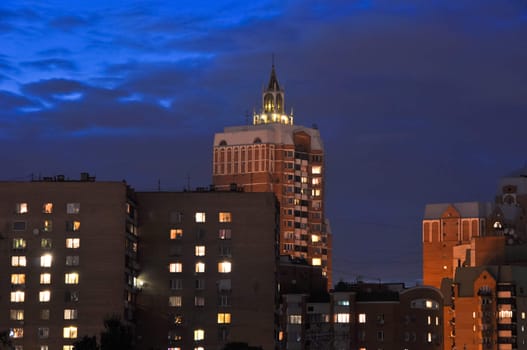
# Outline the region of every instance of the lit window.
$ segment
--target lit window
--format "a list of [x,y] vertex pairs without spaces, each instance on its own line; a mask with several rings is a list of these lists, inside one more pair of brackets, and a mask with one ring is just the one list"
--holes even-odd
[[80,230],[80,221],[76,220],[71,220],[73,221],[67,221],[66,224],[66,231],[71,232],[75,232]]
[[12,248],[15,249],[25,249],[27,245],[27,243],[25,239],[21,238],[13,238],[12,244]]
[[13,309],[11,310],[10,311],[10,319],[13,320],[24,320],[24,310],[17,309]]
[[67,203],[67,214],[78,214],[80,211],[80,203]]
[[170,263],[169,266],[169,271],[173,273],[181,273],[182,271],[182,263],[178,262],[174,263]]
[[16,206],[16,213],[19,214],[23,214],[28,213],[29,210],[28,203],[22,202],[24,203],[17,203]]
[[312,234],[311,237],[311,241],[314,243],[316,243],[320,241],[320,236],[315,234]]
[[337,323],[349,323],[350,321],[350,317],[349,313],[336,313],[338,314],[334,314],[334,322]]
[[218,262],[218,272],[223,273],[230,273],[231,271],[232,266],[231,262],[228,261]]
[[64,309],[64,320],[73,320],[77,319],[78,315],[78,313],[77,309]]
[[197,306],[201,307],[205,306],[205,298],[202,296],[195,296],[194,305]]
[[195,222],[199,223],[203,223],[206,222],[206,216],[205,212],[196,212],[195,215]]
[[23,338],[23,328],[10,328],[9,335],[10,338]]
[[220,212],[219,215],[219,222],[222,223],[231,222],[232,218],[231,213],[229,212]]
[[205,256],[205,246],[201,246],[201,245],[199,246],[195,246],[195,256]]
[[183,235],[183,230],[178,228],[179,229],[171,229],[170,232],[170,239],[181,239]]
[[312,196],[317,197],[319,197],[321,194],[321,189],[317,189],[319,188],[315,189],[312,189]]
[[25,284],[25,274],[11,274],[11,284],[16,285]]
[[202,329],[198,329],[194,330],[194,341],[197,341],[204,340],[205,336],[205,331]]
[[52,263],[52,256],[48,254],[47,254],[40,257],[40,266],[43,267],[51,267]]
[[51,202],[48,203],[44,203],[43,206],[43,213],[50,214],[53,212],[53,203],[49,203]]
[[53,227],[52,220],[44,220],[43,227],[43,231],[47,232],[51,232]]
[[49,349],[48,345],[40,345],[40,350],[49,350]]
[[49,249],[52,248],[52,240],[49,238],[45,238],[41,239],[41,248],[45,249]]
[[204,273],[205,271],[205,263],[201,262],[197,262],[195,265],[195,272],[198,273]]
[[50,284],[51,282],[51,274],[49,273],[43,273],[41,274],[40,275],[40,284]]
[[431,325],[432,321],[431,316],[427,316],[427,324],[430,325]]
[[62,350],[74,350],[74,346],[72,345],[63,345]]
[[521,313],[521,318],[524,319],[526,318],[526,313],[524,312]]
[[321,266],[322,260],[321,262],[321,258],[312,258],[312,265],[315,266]]
[[360,315],[359,313],[359,323],[366,323],[366,315],[365,313],[361,313]]
[[26,266],[27,261],[25,256],[12,256],[11,259],[11,266],[15,267],[22,266]]
[[289,315],[289,324],[302,324],[302,315]]
[[179,314],[174,316],[174,324],[178,324],[178,325],[183,323],[183,315],[182,315]]
[[75,249],[80,247],[80,239],[78,238],[67,238],[66,241],[66,248],[71,248]]
[[51,294],[49,290],[45,290],[47,291],[40,291],[39,294],[39,301],[42,302],[49,302],[50,300],[50,296]]
[[314,166],[316,165],[312,166],[312,174],[321,174],[322,167],[319,165]]
[[226,240],[231,239],[231,229],[220,229],[219,232],[219,239],[221,239]]
[[38,330],[38,337],[41,339],[45,339],[49,337],[49,328],[47,327],[39,327]]
[[25,298],[25,292],[21,291],[14,291],[10,293],[10,301],[13,302],[24,302]]
[[337,300],[337,302],[336,302],[338,306],[348,306],[350,305],[349,300]]
[[68,327],[64,327],[63,330],[63,338],[68,339],[76,339],[77,337],[77,327],[75,326],[70,326]]
[[513,311],[511,310],[500,310],[498,314],[500,320],[501,319],[508,318],[512,318],[513,316]]
[[182,305],[182,297],[180,296],[169,296],[169,306],[174,307],[181,307]]
[[427,342],[430,343],[432,342],[432,335],[429,331],[427,334]]
[[217,323],[220,324],[230,324],[231,322],[231,313],[218,313],[217,316]]
[[66,256],[66,266],[78,266],[79,264],[79,256]]
[[65,276],[65,284],[78,284],[79,282],[79,274],[77,273],[66,273]]
[[313,178],[312,179],[312,184],[315,185],[319,185],[321,182],[321,178],[317,177]]

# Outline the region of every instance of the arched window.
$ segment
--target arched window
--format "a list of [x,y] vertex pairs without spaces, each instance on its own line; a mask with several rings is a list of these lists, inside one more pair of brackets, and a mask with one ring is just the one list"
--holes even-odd
[[264,96],[264,111],[267,112],[271,112],[274,110],[274,106],[273,95],[270,93],[269,93]]

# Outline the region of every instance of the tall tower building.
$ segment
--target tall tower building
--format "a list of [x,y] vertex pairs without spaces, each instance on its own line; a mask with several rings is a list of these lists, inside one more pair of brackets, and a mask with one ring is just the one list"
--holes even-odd
[[280,86],[275,69],[273,64],[269,82],[262,94],[262,108],[260,113],[254,113],[252,125],[226,127],[223,132],[215,134],[213,150],[213,184],[217,190],[235,189],[247,192],[274,192],[281,205],[280,240],[280,254],[306,259],[312,266],[321,266],[323,273],[328,279],[328,285],[331,286],[331,233],[324,214],[324,190],[325,178],[324,149],[318,129],[295,125],[292,111],[286,114],[284,91]]

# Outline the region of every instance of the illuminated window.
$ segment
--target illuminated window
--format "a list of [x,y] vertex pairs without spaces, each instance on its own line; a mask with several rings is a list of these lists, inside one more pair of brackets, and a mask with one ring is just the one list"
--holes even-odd
[[63,330],[63,338],[68,339],[76,339],[77,337],[77,327],[75,326],[70,326],[68,327],[64,327]]
[[183,315],[182,315],[179,314],[174,316],[174,324],[178,324],[179,325],[183,323]]
[[42,309],[40,312],[40,319],[43,320],[49,320],[50,316],[50,310],[48,309]]
[[232,266],[231,262],[228,261],[218,262],[218,272],[223,273],[230,273],[231,271]]
[[13,302],[24,302],[25,298],[25,292],[21,291],[14,291],[10,293],[10,301]]
[[80,211],[80,203],[67,203],[66,208],[67,214],[78,214]]
[[64,309],[64,320],[73,320],[77,319],[78,315],[78,313],[77,309]]
[[66,266],[78,266],[79,264],[79,256],[66,256]]
[[218,313],[217,316],[217,323],[220,324],[230,324],[231,322],[231,313]]
[[44,220],[43,227],[43,231],[47,232],[51,232],[53,227],[53,225],[52,220]]
[[195,246],[195,256],[205,256],[205,246],[199,245],[201,246]]
[[72,345],[63,345],[62,350],[74,350],[74,346]]
[[43,273],[41,274],[40,275],[40,284],[50,284],[51,282],[51,274],[49,273]]
[[10,311],[10,319],[13,320],[24,320],[24,310],[17,309],[13,309],[11,310]]
[[526,314],[527,313],[523,312],[521,314],[521,319],[525,319],[526,318]]
[[11,274],[11,284],[16,285],[25,284],[25,274]]
[[80,238],[67,238],[66,241],[66,248],[68,248],[75,249],[80,247]]
[[65,284],[78,284],[79,282],[79,274],[77,273],[66,273],[65,276]]
[[51,294],[49,290],[45,290],[47,291],[40,291],[39,294],[39,301],[42,302],[49,302]]
[[338,306],[348,306],[350,305],[349,300],[337,300],[336,302]]
[[67,221],[66,224],[66,231],[71,232],[75,232],[80,230],[80,221],[76,220],[71,220],[73,221]]
[[313,165],[312,168],[312,174],[321,174],[322,167],[319,165]]
[[198,273],[204,273],[205,271],[205,263],[201,262],[197,262],[195,265],[195,272]]
[[222,223],[231,222],[232,218],[231,213],[229,212],[219,212],[219,222]]
[[231,229],[220,229],[219,232],[219,239],[221,239],[226,240],[231,239]]
[[319,185],[321,182],[321,178],[317,177],[313,178],[312,179],[312,184],[315,185]]
[[312,258],[312,265],[315,266],[321,266],[322,263],[321,258]]
[[204,340],[205,336],[205,331],[202,329],[198,329],[194,330],[194,341],[199,341]]
[[302,324],[302,315],[289,315],[289,324]]
[[44,203],[43,206],[43,213],[50,214],[53,212],[53,203],[49,203],[51,202],[48,203]]
[[39,327],[38,330],[38,337],[41,339],[45,339],[49,337],[49,328],[47,327]]
[[311,241],[314,243],[316,243],[320,241],[320,236],[315,234],[312,234],[311,237]]
[[169,266],[169,271],[173,273],[181,273],[182,271],[182,263],[178,262],[174,263],[170,263]]
[[317,189],[319,188],[315,189],[312,189],[312,196],[317,197],[319,197],[321,194],[321,189]]
[[180,296],[169,296],[169,306],[174,307],[181,307],[182,305],[182,297]]
[[359,323],[366,323],[366,315],[365,313],[361,313],[360,315],[359,313]]
[[511,310],[500,310],[498,314],[499,318],[501,319],[508,318],[512,318],[513,316],[513,311]]
[[11,266],[16,267],[21,267],[26,266],[27,261],[25,256],[12,256],[11,259]]
[[17,203],[16,206],[16,213],[19,214],[23,214],[28,213],[29,210],[28,203],[23,202],[21,203]]
[[200,307],[206,306],[205,305],[205,298],[202,296],[195,296],[194,305]]
[[48,254],[47,254],[40,257],[40,266],[43,267],[51,267],[52,263],[52,256]]
[[195,215],[195,222],[199,223],[203,223],[206,222],[206,216],[205,212],[196,212]]
[[10,338],[23,338],[23,328],[10,328],[9,335]]
[[349,323],[350,321],[350,317],[349,313],[336,313],[338,314],[334,314],[334,322],[337,323]]
[[42,238],[41,241],[41,248],[48,249],[52,248],[52,240],[49,238]]
[[176,229],[171,229],[170,232],[170,239],[172,240],[177,239],[181,239],[183,235],[183,230],[178,228]]
[[429,331],[427,334],[427,342],[430,343],[432,342],[432,335]]
[[13,238],[12,243],[12,248],[15,249],[25,249],[27,245],[27,243],[25,239],[21,238]]
[[427,316],[427,324],[430,325],[431,325],[432,321],[431,316]]

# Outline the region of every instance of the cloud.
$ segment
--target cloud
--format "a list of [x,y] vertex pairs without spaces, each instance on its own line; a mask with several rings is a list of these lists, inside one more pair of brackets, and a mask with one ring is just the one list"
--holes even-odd
[[70,60],[63,59],[57,58],[50,58],[48,59],[43,59],[31,61],[26,61],[19,63],[23,67],[32,68],[43,71],[53,71],[57,70],[76,71],[77,69],[77,65],[74,61]]

